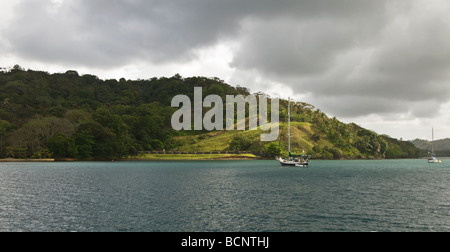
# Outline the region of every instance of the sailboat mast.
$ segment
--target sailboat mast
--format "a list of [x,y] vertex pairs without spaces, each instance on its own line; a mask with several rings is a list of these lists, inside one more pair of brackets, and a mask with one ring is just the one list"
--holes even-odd
[[434,155],[434,128],[432,128],[432,155]]
[[288,101],[288,150],[290,154],[291,152],[291,133],[290,124],[291,116],[291,112],[290,107],[291,99],[289,96]]

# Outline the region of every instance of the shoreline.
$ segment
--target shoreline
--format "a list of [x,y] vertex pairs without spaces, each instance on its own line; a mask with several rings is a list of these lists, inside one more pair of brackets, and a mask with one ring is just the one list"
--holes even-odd
[[[148,154],[143,156],[130,158],[114,159],[84,159],[68,158],[52,159],[54,158],[46,159],[0,159],[0,163],[18,163],[20,162],[29,163],[62,162],[115,162],[138,161],[237,161],[241,160],[245,161],[268,160],[273,160],[250,154]],[[328,161],[334,161],[357,160],[396,160],[394,159],[329,159],[331,160],[323,159],[315,159],[313,160]],[[441,157],[444,159],[450,159],[450,157]],[[425,158],[421,157],[416,159],[420,160]],[[398,160],[403,160],[401,159],[395,159]]]
[[26,162],[31,162],[29,163],[38,162],[56,162],[56,160],[54,159],[0,159],[0,163],[9,163]]
[[220,160],[224,161],[229,160],[261,160],[261,157],[251,154],[148,154],[133,158],[127,158],[120,161],[203,161]]

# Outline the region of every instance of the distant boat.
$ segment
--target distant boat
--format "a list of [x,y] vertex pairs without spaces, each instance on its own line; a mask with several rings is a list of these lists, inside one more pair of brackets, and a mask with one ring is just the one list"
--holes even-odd
[[428,163],[432,164],[437,163],[442,163],[442,161],[437,159],[435,156],[432,156],[428,158]]
[[290,106],[291,100],[289,97],[288,104],[288,145],[289,157],[285,158],[280,157],[278,160],[282,166],[306,167],[308,167],[310,163],[310,156],[304,155],[293,155],[291,152],[291,141],[292,135],[291,137],[290,123],[291,117]]
[[432,130],[432,150],[429,154],[428,161],[428,163],[432,164],[437,163],[442,163],[442,161],[437,159],[436,156],[436,154],[434,152],[434,127]]

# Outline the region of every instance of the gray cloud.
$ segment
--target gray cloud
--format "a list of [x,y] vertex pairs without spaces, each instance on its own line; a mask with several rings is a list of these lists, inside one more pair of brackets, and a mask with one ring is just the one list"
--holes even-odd
[[450,62],[450,26],[444,12],[439,12],[439,6],[425,8],[419,1],[407,3],[400,1],[370,1],[360,1],[359,8],[352,8],[354,2],[347,5],[353,15],[344,15],[335,9],[323,9],[326,14],[307,17],[294,17],[289,20],[281,18],[277,20],[255,20],[250,24],[252,33],[244,34],[243,42],[232,65],[241,69],[255,70],[278,83],[285,83],[299,94],[308,93],[314,104],[326,111],[339,116],[351,117],[372,114],[405,114],[418,117],[433,117],[441,105],[450,101],[450,86],[448,82]]
[[[298,94],[309,94],[313,104],[325,111],[336,115],[349,117],[370,114],[406,114],[419,117],[427,117],[428,110],[450,101],[450,86],[447,81],[450,64],[450,23],[445,10],[448,5],[445,1],[437,1],[428,7],[427,1],[373,0],[230,0],[224,1],[194,0],[81,0],[56,2],[51,0],[23,0],[16,6],[12,24],[2,31],[1,36],[10,46],[9,51],[18,57],[56,64],[73,64],[104,69],[120,66],[137,61],[145,61],[157,64],[188,62],[196,58],[195,52],[230,40],[236,45],[230,67],[236,69],[236,74],[247,72],[256,75],[253,83],[235,83],[249,86],[256,91],[259,86],[257,82],[263,79],[265,83],[284,83]],[[249,75],[240,79],[250,80]]]
[[[242,32],[243,39],[240,49],[236,54],[233,66],[241,68],[257,68],[269,73],[292,76],[320,74],[328,70],[336,64],[336,58],[342,53],[353,48],[373,42],[369,39],[373,37],[385,26],[384,1],[315,1],[316,4],[298,1],[299,15],[281,15],[271,18],[260,16],[256,17],[248,23],[249,28]],[[287,13],[292,13],[290,9]]]
[[[238,0],[217,1],[203,0],[144,0],[88,0],[64,1],[60,4],[50,0],[39,1],[33,0],[23,0],[15,8],[15,23],[5,32],[15,52],[21,56],[56,62],[75,62],[87,65],[119,65],[136,58],[146,59],[153,62],[186,60],[191,59],[193,50],[219,43],[221,39],[234,39],[241,30],[243,20],[250,18],[274,19],[281,17],[289,17],[294,21],[320,17],[330,19],[325,25],[333,22],[333,18],[342,18],[348,16],[359,16],[368,7],[374,6],[373,1],[357,1],[353,0],[335,1],[324,1],[310,0],[306,1]],[[335,39],[346,34],[325,35],[317,30],[316,35],[306,42],[306,46],[318,42],[313,39]],[[267,31],[269,36],[284,26],[273,26],[260,31]],[[285,28],[280,31],[289,32]],[[317,29],[322,29],[327,27],[317,27]],[[316,27],[306,28],[312,30]]]
[[220,4],[214,4],[210,11],[207,6],[207,1],[152,1],[130,0],[126,1],[110,0],[90,0],[64,1],[62,5],[55,9],[52,1],[23,0],[15,9],[17,13],[13,24],[5,33],[9,40],[13,50],[20,56],[52,62],[74,62],[89,66],[117,66],[136,59],[144,59],[154,62],[161,62],[187,60],[191,57],[194,49],[215,44],[223,36],[233,33],[238,25],[236,16],[239,12],[234,15],[231,11],[221,8]]

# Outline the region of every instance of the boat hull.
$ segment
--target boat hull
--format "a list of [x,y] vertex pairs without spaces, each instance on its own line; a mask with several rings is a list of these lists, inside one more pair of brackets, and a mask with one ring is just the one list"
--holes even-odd
[[309,162],[298,162],[288,161],[284,161],[281,159],[278,160],[282,166],[299,167],[307,167],[309,166]]

